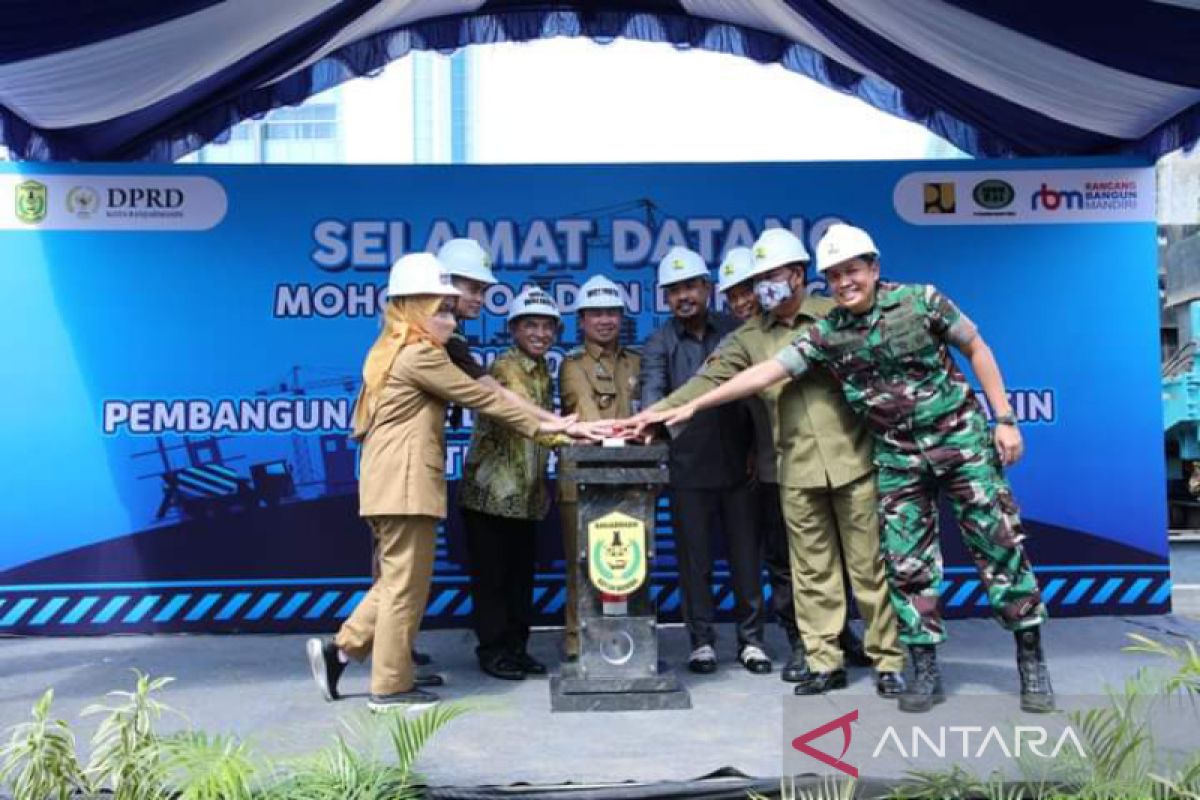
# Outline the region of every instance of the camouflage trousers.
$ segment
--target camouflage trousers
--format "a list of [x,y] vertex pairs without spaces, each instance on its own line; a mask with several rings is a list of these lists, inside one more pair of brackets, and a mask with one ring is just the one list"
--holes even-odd
[[942,431],[907,452],[877,452],[882,551],[890,587],[890,596],[901,625],[900,641],[907,645],[938,644],[947,639],[939,603],[944,564],[939,543],[937,497],[943,491],[951,503],[964,543],[974,560],[994,616],[1006,629],[1017,630],[1042,624],[1047,616],[1035,575],[1022,545],[1024,532],[1014,497],[1002,473],[985,420],[971,420],[954,431]]

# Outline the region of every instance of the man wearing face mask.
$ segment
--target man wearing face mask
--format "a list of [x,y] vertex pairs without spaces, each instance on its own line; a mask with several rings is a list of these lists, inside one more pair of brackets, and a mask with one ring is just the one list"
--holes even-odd
[[[779,422],[772,418],[777,411],[762,397],[754,397],[747,403],[753,418],[756,438],[754,464],[756,481],[755,492],[758,525],[764,544],[764,560],[771,589],[771,609],[788,639],[791,656],[782,673],[783,680],[797,682],[808,678],[804,646],[800,636],[795,605],[789,538],[783,512],[781,489],[778,476],[778,456],[774,431]],[[709,357],[709,362],[720,361],[731,348],[742,355],[746,352],[747,336],[755,347],[765,342],[764,324],[772,321],[759,318],[764,313],[755,291],[755,279],[769,263],[757,264],[752,248],[736,246],[728,251],[719,269],[718,291],[723,293],[732,313],[743,325]],[[863,645],[847,619],[838,638],[846,662],[853,666],[868,667],[874,663],[863,649]],[[806,255],[799,240],[784,238],[781,244],[788,246],[775,248],[776,260]],[[797,301],[802,299],[804,292],[802,286],[797,295],[773,309],[784,318],[790,319]],[[732,360],[735,365],[744,361],[735,354]],[[707,367],[700,375],[708,375]],[[707,379],[698,375],[697,381]]]
[[[827,371],[814,369],[798,380],[773,386],[760,394],[771,413],[779,459],[779,476],[784,517],[787,524],[796,615],[803,642],[797,645],[782,678],[797,682],[796,694],[817,694],[847,685],[839,636],[845,624],[847,607],[843,576],[843,559],[866,626],[866,650],[877,671],[877,692],[884,697],[897,698],[905,689],[897,616],[888,599],[888,586],[881,556],[871,440],[862,422],[846,402],[836,380]],[[685,405],[755,364],[768,361],[800,331],[827,315],[835,303],[805,293],[805,271],[810,258],[802,242],[792,232],[779,228],[766,230],[754,244],[754,266],[749,273],[764,313],[753,318],[722,343],[697,376],[640,417]]]
[[[743,404],[717,409],[720,414],[698,415],[686,428],[672,432],[669,461],[671,484],[670,490],[683,616],[691,640],[690,671],[704,674],[716,671],[711,539],[717,517],[725,535],[735,599],[739,662],[752,674],[770,673],[771,663],[763,648],[764,606],[760,578],[762,544],[754,522],[753,499],[747,467],[754,436],[750,414]],[[642,407],[651,406],[688,381],[724,336],[736,328],[738,322],[727,315],[708,311],[711,288],[708,269],[700,255],[683,247],[673,247],[659,263],[658,285],[663,288],[673,317],[652,334],[643,349],[640,380]]]

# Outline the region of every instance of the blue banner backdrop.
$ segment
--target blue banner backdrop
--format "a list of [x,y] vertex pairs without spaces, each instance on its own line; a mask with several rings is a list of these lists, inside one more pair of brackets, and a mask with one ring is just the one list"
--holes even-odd
[[[629,294],[625,341],[640,342],[668,315],[654,284],[654,263],[672,244],[688,244],[714,265],[727,248],[750,243],[764,226],[789,226],[812,246],[829,222],[845,219],[870,229],[880,246],[885,276],[939,285],[975,319],[999,358],[1027,437],[1028,457],[1010,474],[1031,535],[1029,545],[1053,615],[1162,613],[1169,605],[1158,355],[1153,171],[1140,161],[1091,159],[1066,161],[473,167],[6,165],[0,168],[0,290],[6,298],[0,478],[6,499],[0,512],[0,634],[88,634],[140,631],[300,631],[333,629],[369,586],[369,536],[357,513],[354,449],[345,437],[363,356],[376,330],[380,294],[393,258],[461,234],[475,236],[491,250],[503,283],[489,291],[484,317],[465,329],[485,363],[507,344],[503,313],[520,286],[537,282],[563,303],[566,323],[553,363],[578,340],[572,307],[577,287],[590,273],[607,273]],[[463,546],[454,509],[439,542],[427,626],[463,625],[470,612]],[[974,569],[950,526],[944,537],[948,568],[944,595],[948,616],[972,616],[988,612]],[[562,555],[553,512],[542,538],[536,593],[539,623],[562,619]],[[665,618],[679,614],[669,508],[660,506],[655,591]],[[470,417],[447,434],[447,474],[457,479],[469,435]],[[733,605],[726,571],[718,564],[716,589],[723,609]]]

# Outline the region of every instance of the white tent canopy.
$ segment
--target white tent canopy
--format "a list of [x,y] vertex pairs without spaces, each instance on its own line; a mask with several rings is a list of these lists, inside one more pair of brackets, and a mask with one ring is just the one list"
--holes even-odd
[[621,37],[737,54],[763,63],[777,63],[895,115],[919,122],[965,151],[980,156],[1140,153],[1155,157],[1200,139],[1200,4],[1192,0],[1136,0],[1108,6],[1073,0],[1042,4],[989,0],[906,0],[902,3],[855,0],[661,0],[541,3],[518,0],[295,0],[284,3],[253,0],[106,0],[18,0],[7,7],[0,42],[0,136],[15,157],[38,160],[171,160],[221,136],[240,120],[291,104],[353,77],[371,74],[415,49],[449,52],[469,44],[570,36],[606,41]]

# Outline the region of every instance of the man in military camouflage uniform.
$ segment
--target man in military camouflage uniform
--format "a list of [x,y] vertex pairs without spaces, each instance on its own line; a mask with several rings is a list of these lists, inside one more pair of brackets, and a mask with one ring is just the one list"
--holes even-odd
[[[742,397],[789,376],[802,375],[813,363],[827,366],[842,382],[847,399],[864,416],[875,438],[885,557],[904,640],[911,648],[915,677],[899,704],[903,711],[925,711],[944,698],[935,647],[947,638],[938,607],[942,560],[937,535],[935,499],[939,488],[949,496],[965,542],[974,557],[996,619],[1015,634],[1023,711],[1053,711],[1053,694],[1041,646],[1040,629],[1047,616],[1033,571],[1021,544],[1025,534],[1002,468],[1021,458],[1022,442],[995,358],[971,320],[933,286],[881,283],[877,248],[865,230],[835,223],[818,245],[818,270],[824,273],[840,307],[769,361],[747,371],[714,392],[668,415],[663,421],[675,424],[701,409]],[[989,438],[986,419],[970,387],[950,355],[950,343],[966,356],[996,416],[996,428]]]
[[[597,275],[581,285],[577,310],[577,323],[583,344],[567,353],[560,367],[559,378],[562,414],[576,414],[581,423],[629,417],[637,393],[640,355],[632,349],[621,347],[618,342],[625,304],[619,288],[607,278]],[[565,613],[563,652],[569,662],[579,656],[578,592],[578,541],[577,490],[574,483],[564,480],[559,473],[559,507],[566,564],[567,599]]]

